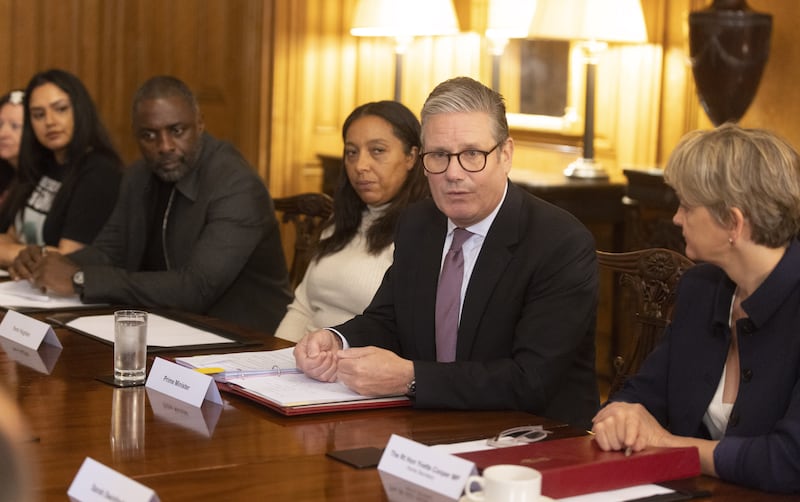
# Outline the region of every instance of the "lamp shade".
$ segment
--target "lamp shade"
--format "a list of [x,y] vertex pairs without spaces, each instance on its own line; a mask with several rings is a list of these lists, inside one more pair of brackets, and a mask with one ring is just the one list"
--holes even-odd
[[487,27],[485,33],[487,37],[502,37],[507,39],[516,38],[526,38],[528,35],[530,22],[534,13],[537,4],[536,0],[489,0],[489,11]]
[[350,32],[353,36],[394,37],[398,38],[420,36],[449,35],[457,34],[459,30],[458,22],[452,0],[359,0],[356,9]]
[[624,43],[643,43],[647,41],[647,32],[640,0],[538,0],[537,8],[530,25],[529,37],[536,38],[579,41],[584,40]]

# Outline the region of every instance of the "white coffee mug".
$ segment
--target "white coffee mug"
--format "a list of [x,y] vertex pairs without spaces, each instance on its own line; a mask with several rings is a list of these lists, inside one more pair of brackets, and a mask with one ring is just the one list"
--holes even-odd
[[[466,487],[466,496],[468,500],[486,502],[538,502],[541,495],[541,483],[542,477],[540,472],[528,467],[517,465],[501,465],[488,466],[484,471],[482,476],[469,476]],[[483,491],[473,491],[472,484],[479,485]]]

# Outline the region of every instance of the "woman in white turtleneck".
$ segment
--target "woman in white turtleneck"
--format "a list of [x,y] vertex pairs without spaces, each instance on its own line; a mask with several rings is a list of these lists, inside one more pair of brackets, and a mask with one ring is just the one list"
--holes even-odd
[[363,312],[381,283],[385,271],[392,263],[394,226],[401,211],[410,203],[428,196],[428,188],[419,160],[420,146],[420,124],[412,112],[396,101],[379,101],[358,106],[345,120],[342,130],[344,145],[344,169],[334,199],[334,213],[323,232],[315,257],[310,264],[302,281],[295,290],[295,297],[274,336],[296,342],[307,333],[323,327],[340,324]]

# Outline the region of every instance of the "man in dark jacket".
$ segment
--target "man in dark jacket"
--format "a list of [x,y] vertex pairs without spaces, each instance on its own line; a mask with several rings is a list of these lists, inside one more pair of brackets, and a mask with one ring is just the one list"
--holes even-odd
[[280,321],[291,298],[287,270],[272,201],[264,184],[234,147],[204,132],[204,123],[194,95],[183,82],[167,75],[149,79],[136,93],[133,104],[133,127],[143,158],[127,169],[117,205],[105,226],[92,245],[65,256],[53,253],[43,256],[34,249],[24,250],[11,269],[15,278],[32,278],[36,285],[58,294],[79,293],[83,302],[122,304],[151,308],[162,307],[205,314],[272,333]]

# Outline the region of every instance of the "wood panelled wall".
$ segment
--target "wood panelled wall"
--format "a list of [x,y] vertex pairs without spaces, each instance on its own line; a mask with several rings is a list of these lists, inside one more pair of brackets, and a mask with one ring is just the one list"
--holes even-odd
[[[369,101],[392,98],[394,73],[393,40],[377,38],[355,38],[348,33],[356,0],[294,0],[276,2],[272,171],[269,183],[273,193],[285,194],[318,190],[321,185],[320,163],[317,154],[339,155],[341,150],[340,126],[346,116],[356,105]],[[603,56],[598,68],[597,154],[614,164],[649,166],[656,164],[659,146],[659,123],[662,89],[663,47],[667,0],[643,0],[651,43],[637,47],[613,47]],[[491,59],[486,41],[478,32],[484,24],[489,0],[455,0],[463,33],[452,37],[422,37],[414,40],[405,55],[402,85],[402,102],[418,115],[427,94],[437,83],[456,75],[468,75],[485,82],[491,82]],[[564,168],[561,164],[551,166],[547,159],[549,148],[542,148],[543,137],[537,131],[512,130],[516,141],[515,168]],[[547,134],[547,143],[559,142],[577,152],[581,128],[561,134]],[[504,57],[501,83],[519,77],[511,51]],[[579,92],[580,100],[576,106],[582,116],[584,95]],[[576,79],[583,83],[583,74]]]
[[[392,98],[394,64],[391,40],[350,37],[349,26],[356,0],[276,0],[276,36],[272,172],[270,184],[274,193],[290,193],[320,189],[321,172],[316,153],[339,154],[341,148],[339,126],[353,106],[371,100]],[[710,0],[641,0],[647,21],[649,44],[641,47],[612,48],[600,62],[598,69],[596,127],[596,154],[615,167],[661,167],[679,139],[689,130],[711,126],[697,100],[688,59],[688,13],[710,5]],[[771,54],[757,97],[742,121],[744,126],[772,128],[800,147],[800,128],[796,118],[800,112],[800,97],[795,90],[800,74],[800,42],[792,22],[796,17],[794,0],[749,0],[752,9],[773,13],[774,23]],[[415,39],[405,57],[402,100],[417,115],[428,92],[440,81],[460,73],[491,82],[491,63],[485,41],[477,33],[469,33],[441,39]],[[514,169],[549,168],[550,158],[563,156],[550,154],[554,137],[525,130],[511,131],[517,142]],[[489,0],[454,0],[463,29],[480,26]],[[560,150],[578,152],[579,134],[554,135]],[[516,76],[511,61],[504,55],[502,80]]]
[[128,161],[138,158],[138,150],[131,136],[130,119],[131,98],[136,88],[148,77],[159,74],[172,74],[185,81],[197,94],[208,130],[214,135],[234,142],[266,180],[269,151],[272,47],[272,0],[0,0],[0,89],[25,86],[29,78],[39,70],[56,67],[75,73],[89,89],[124,158]]
[[[321,169],[317,153],[340,154],[340,125],[352,108],[366,101],[391,98],[394,75],[393,43],[389,40],[351,37],[349,27],[356,0],[0,0],[0,91],[23,86],[35,71],[56,66],[74,72],[86,83],[126,160],[139,156],[130,133],[130,102],[134,89],[149,76],[168,72],[185,80],[197,92],[209,131],[236,144],[268,183],[274,196],[317,190],[321,187]],[[711,0],[641,0],[646,16],[650,43],[644,47],[614,48],[601,60],[598,72],[597,154],[617,165],[661,166],[680,137],[689,130],[710,125],[696,98],[688,61],[686,19],[690,10],[704,8]],[[491,62],[485,40],[477,33],[485,17],[488,0],[454,0],[463,30],[476,29],[454,37],[415,39],[405,57],[402,101],[417,114],[428,92],[439,82],[453,75],[468,75],[490,82]],[[800,45],[793,25],[795,2],[786,0],[749,0],[750,7],[774,14],[772,53],[754,103],[741,122],[747,126],[772,128],[800,146],[800,98],[795,91],[800,72]],[[541,135],[524,130],[513,131],[518,144],[515,169],[547,165],[547,150],[541,147]],[[576,150],[579,134],[555,135],[562,148]],[[505,56],[501,81],[518,76],[512,56]]]
[[[364,102],[392,98],[394,77],[394,47],[391,40],[375,38],[359,39],[348,34],[356,0],[285,0],[276,2],[275,19],[275,56],[274,60],[272,169],[269,184],[273,193],[287,194],[308,191],[319,191],[321,186],[321,170],[317,154],[340,155],[342,147],[340,127],[345,118],[354,107]],[[478,73],[480,38],[473,33],[450,37],[416,39],[405,55],[402,100],[417,115],[425,98],[436,83],[453,75]]]

